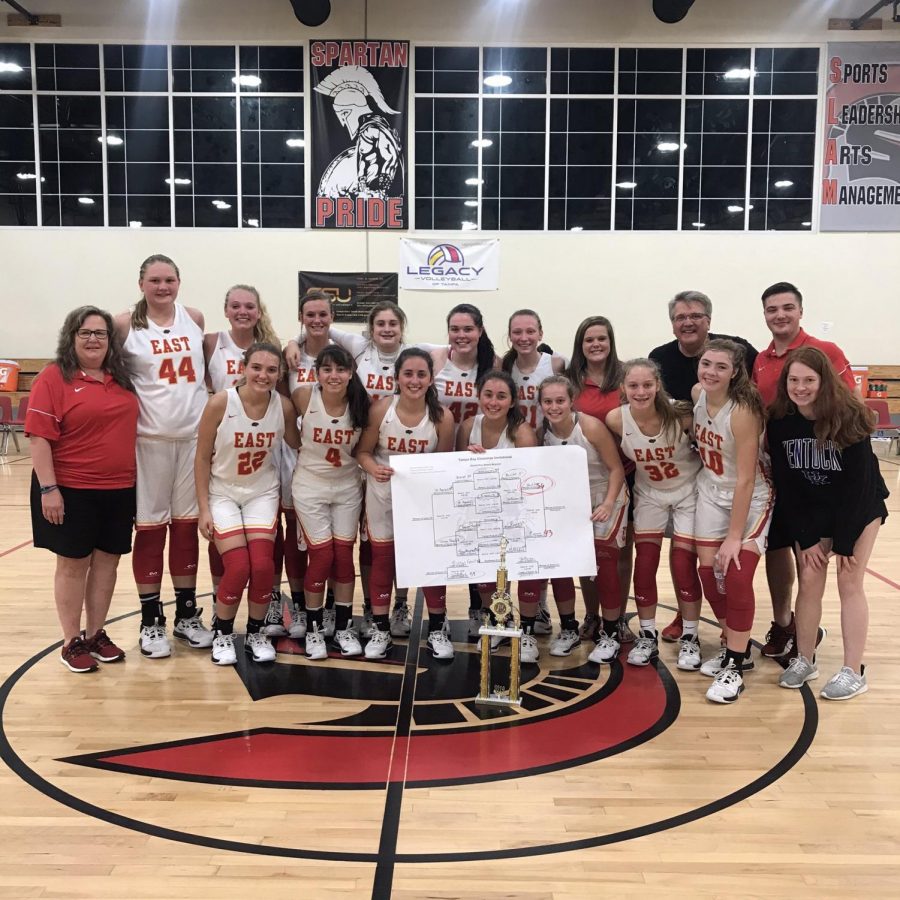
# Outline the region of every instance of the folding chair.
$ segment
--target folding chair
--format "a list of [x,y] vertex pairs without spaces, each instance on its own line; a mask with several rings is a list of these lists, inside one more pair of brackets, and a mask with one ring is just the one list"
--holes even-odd
[[898,452],[900,454],[900,426],[894,425],[891,419],[888,402],[883,399],[865,399],[866,406],[875,411],[878,418],[875,427],[877,431],[889,437],[890,441],[888,451],[890,453],[896,441]]

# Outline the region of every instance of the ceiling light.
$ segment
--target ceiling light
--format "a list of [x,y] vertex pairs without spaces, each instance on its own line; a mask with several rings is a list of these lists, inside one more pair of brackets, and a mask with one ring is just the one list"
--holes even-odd
[[580,226],[574,226],[570,228],[571,233],[572,232],[582,232],[584,227]]
[[677,142],[664,141],[657,144],[656,149],[665,152],[677,151],[679,147],[683,150],[688,146],[684,143],[679,145]]
[[476,177],[472,177],[465,180],[465,184],[471,186],[477,186],[483,184],[483,180]]
[[17,179],[23,181],[36,180],[37,176],[35,173],[21,172],[16,175]]
[[303,138],[288,138],[285,143],[288,147],[293,148],[301,148],[305,146],[305,142]]
[[693,227],[700,228],[706,227],[704,222],[697,221],[691,223]]
[[79,203],[86,206],[90,206],[95,204],[95,199],[88,197],[79,197],[78,200]]
[[138,228],[142,227],[142,221],[138,220],[130,220],[128,224],[130,228]]
[[259,220],[256,218],[250,218],[248,219],[247,220],[247,224],[252,227],[259,227]]
[[164,183],[171,185],[173,184],[178,185],[191,185],[191,179],[182,177],[176,177],[174,178],[166,178]]
[[231,79],[232,83],[244,87],[257,87],[261,85],[261,77],[254,75],[240,75]]
[[[124,142],[122,138],[118,136],[112,135],[108,135],[105,139],[106,143],[111,146],[118,146],[123,144]],[[97,138],[98,142],[104,143],[104,139],[102,136]]]
[[724,73],[724,78],[730,80],[745,80],[750,78],[754,73],[750,68],[735,68],[729,70]]
[[812,223],[811,221],[803,221],[805,222],[801,222],[801,226],[806,227],[811,227]]
[[774,181],[774,187],[779,188],[787,188],[793,186],[793,181],[785,179],[781,180]]
[[628,189],[632,189],[636,187],[638,183],[631,181],[624,181],[616,183],[617,188]]
[[491,139],[483,138],[474,140],[470,144],[470,146],[476,148],[485,148],[489,147],[493,145],[493,141]]
[[221,210],[226,210],[231,208],[231,204],[221,200],[212,200],[212,205]]
[[461,224],[461,230],[477,230],[477,225],[475,222],[467,221],[463,221]]
[[486,86],[500,88],[508,86],[512,83],[512,79],[510,76],[502,74],[492,74],[483,79]]
[[466,207],[477,207],[478,205],[478,201],[476,200],[467,200],[463,202]]
[[731,213],[737,213],[745,211],[741,205],[727,205],[727,211]]
[[18,73],[23,71],[23,67],[16,63],[12,62],[0,62],[0,73],[10,72],[11,73]]

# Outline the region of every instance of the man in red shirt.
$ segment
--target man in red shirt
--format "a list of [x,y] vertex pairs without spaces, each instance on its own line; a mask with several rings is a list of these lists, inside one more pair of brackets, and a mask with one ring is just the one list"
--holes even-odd
[[[780,282],[769,286],[762,294],[764,318],[773,338],[768,347],[759,352],[753,364],[752,379],[760,392],[764,405],[768,406],[775,398],[779,379],[789,352],[801,346],[817,347],[828,357],[839,376],[854,391],[855,385],[850,364],[842,350],[834,343],[820,340],[806,333],[800,326],[803,310],[801,293],[792,283]],[[791,604],[796,573],[796,566],[790,541],[785,535],[779,508],[779,501],[776,495],[773,517],[768,537],[766,556],[766,572],[773,608],[773,620],[762,651],[765,656],[776,658],[790,656],[795,642],[795,627]]]

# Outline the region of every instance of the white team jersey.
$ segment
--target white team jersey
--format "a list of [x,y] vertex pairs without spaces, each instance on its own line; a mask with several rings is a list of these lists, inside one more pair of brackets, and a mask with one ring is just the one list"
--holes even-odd
[[[736,405],[731,399],[726,402],[714,417],[709,415],[705,391],[701,390],[697,403],[694,407],[694,435],[703,464],[698,480],[699,489],[722,499],[732,495],[737,482],[737,455],[736,444],[731,425],[731,417]],[[761,459],[757,463],[753,494],[764,493],[769,490]]]
[[149,320],[146,329],[130,329],[122,351],[139,400],[138,435],[174,440],[183,440],[196,436],[199,421],[207,401],[202,331],[183,306],[175,303],[175,320],[171,326],[162,327]]
[[236,386],[244,370],[244,355],[245,351],[236,345],[229,332],[218,332],[216,342],[208,363],[208,371],[212,391],[217,393],[228,388]]
[[306,351],[305,343],[299,344],[301,356],[298,369],[291,369],[288,376],[290,395],[299,387],[307,387],[317,383],[315,364],[315,357],[309,355]]
[[541,353],[538,364],[532,373],[523,374],[515,362],[512,367],[511,375],[517,387],[518,397],[518,403],[528,425],[536,429],[543,423],[543,416],[538,397],[538,390],[541,383],[544,379],[553,375],[552,355],[547,353]]
[[[484,418],[483,414],[480,413],[475,416],[469,439],[470,444],[482,445],[482,423]],[[488,449],[505,449],[514,448],[515,444],[509,437],[506,429],[504,428],[495,447]]]
[[379,438],[373,456],[380,465],[389,465],[389,459],[391,455],[434,452],[438,444],[438,434],[436,426],[429,418],[427,408],[421,421],[412,427],[405,426],[397,417],[396,409],[399,398],[395,397],[385,414],[379,427]]
[[621,450],[624,455],[636,463],[636,489],[670,492],[677,491],[695,480],[703,464],[699,456],[692,446],[689,438],[679,425],[675,440],[671,441],[662,432],[652,437],[645,435],[634,420],[628,403],[621,406],[622,424]]
[[320,389],[317,385],[312,391],[307,409],[301,420],[301,443],[295,477],[299,477],[304,472],[321,478],[338,479],[345,477],[359,478],[359,469],[352,452],[360,438],[361,429],[353,427],[348,406],[340,416],[330,416],[324,406]]
[[210,480],[210,495],[225,496],[238,501],[270,491],[280,489],[278,467],[280,447],[284,434],[284,416],[280,394],[272,390],[265,414],[260,420],[253,420],[247,415],[236,388],[226,390],[227,401],[225,413],[216,433]]
[[585,436],[581,428],[577,414],[573,414],[574,428],[570,435],[564,439],[557,437],[549,427],[546,431],[543,442],[545,446],[556,446],[571,445],[583,447],[587,454],[587,462],[589,482],[592,501],[592,506],[597,506],[604,501],[608,487],[609,472],[595,447]]
[[440,404],[449,409],[457,425],[462,421],[477,414],[478,410],[477,392],[475,387],[477,378],[477,363],[469,368],[463,369],[458,366],[448,357],[446,364],[435,376],[434,381]]

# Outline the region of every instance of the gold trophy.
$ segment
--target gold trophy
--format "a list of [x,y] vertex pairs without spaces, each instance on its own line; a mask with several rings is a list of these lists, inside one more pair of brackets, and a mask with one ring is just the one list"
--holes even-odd
[[[513,606],[508,588],[508,575],[505,563],[508,540],[502,536],[500,543],[500,557],[495,591],[492,595],[490,609],[494,616],[497,625],[484,625],[479,629],[480,643],[480,691],[474,702],[485,705],[521,706],[520,683],[520,644],[523,633],[521,628],[517,609]],[[491,686],[491,640],[492,636],[507,637],[511,642],[509,680],[508,688],[498,685]]]

